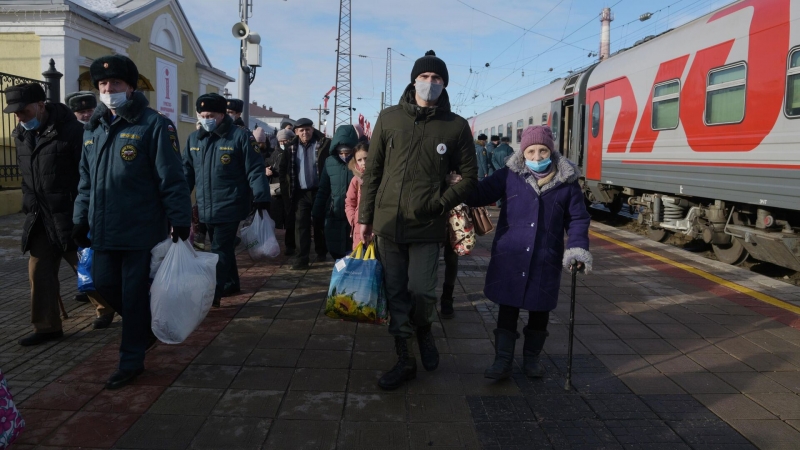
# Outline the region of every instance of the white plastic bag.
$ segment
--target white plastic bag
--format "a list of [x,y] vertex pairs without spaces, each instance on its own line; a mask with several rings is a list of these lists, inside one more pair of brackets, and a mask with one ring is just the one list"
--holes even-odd
[[168,238],[156,245],[151,251],[151,255],[150,272],[149,277],[151,280],[154,279],[157,272],[169,249],[172,243],[172,238]]
[[257,212],[251,225],[241,229],[241,237],[248,251],[250,256],[255,262],[266,258],[276,258],[280,253],[280,247],[275,235],[275,224],[266,211],[263,211],[263,219]]
[[188,241],[180,241],[170,244],[167,253],[158,269],[150,289],[150,306],[152,318],[152,330],[159,340],[168,344],[177,344],[183,342],[207,315],[213,301],[216,283],[216,265],[219,258],[217,254],[194,251]]

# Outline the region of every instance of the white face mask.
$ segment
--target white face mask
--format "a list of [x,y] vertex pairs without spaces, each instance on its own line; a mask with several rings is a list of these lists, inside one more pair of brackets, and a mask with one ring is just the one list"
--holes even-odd
[[108,108],[112,109],[116,109],[128,100],[127,96],[127,92],[120,92],[118,93],[108,94],[100,93],[99,97],[100,97],[101,102],[105,104]]
[[427,102],[433,101],[437,100],[440,96],[444,88],[444,84],[440,84],[416,80],[415,83],[415,90],[417,95],[422,99]]
[[209,132],[213,131],[216,127],[216,119],[210,118],[206,119],[200,118],[199,121],[203,129],[204,129],[208,132]]
[[280,148],[283,150],[285,150],[285,144],[279,144]]
[[81,123],[81,124],[85,125],[89,122],[87,121],[77,120]]

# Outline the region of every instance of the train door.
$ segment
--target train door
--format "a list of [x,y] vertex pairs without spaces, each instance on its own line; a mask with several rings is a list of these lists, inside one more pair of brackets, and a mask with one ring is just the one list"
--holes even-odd
[[576,161],[575,155],[573,155],[572,146],[573,118],[573,103],[571,99],[564,106],[562,117],[562,133],[561,142],[562,154],[574,162]]
[[586,180],[591,180],[600,181],[602,172],[603,136],[603,118],[605,94],[605,87],[601,86],[589,90],[587,94],[588,122],[588,147],[586,161],[585,174]]
[[562,103],[560,99],[551,103],[550,117],[549,122],[554,140],[554,150],[555,150],[563,154],[561,145],[562,125]]

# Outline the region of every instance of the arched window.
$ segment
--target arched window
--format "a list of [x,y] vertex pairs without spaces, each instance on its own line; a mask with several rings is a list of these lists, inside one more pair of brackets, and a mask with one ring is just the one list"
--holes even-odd
[[169,56],[183,56],[181,34],[178,27],[172,17],[170,13],[164,13],[156,18],[153,25],[150,38],[150,44],[151,48],[162,53],[165,53]]

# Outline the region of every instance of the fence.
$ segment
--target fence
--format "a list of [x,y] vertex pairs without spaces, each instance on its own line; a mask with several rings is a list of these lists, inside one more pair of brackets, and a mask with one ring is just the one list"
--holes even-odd
[[[21,178],[17,162],[16,147],[12,133],[17,125],[16,117],[12,114],[7,114],[0,112],[0,185],[5,186],[17,186]],[[42,74],[46,81],[27,78],[0,72],[0,111],[6,107],[5,90],[13,86],[25,83],[40,83],[45,90],[46,96],[49,102],[60,102],[60,79],[62,75],[56,70],[54,62],[51,58],[49,69]]]

